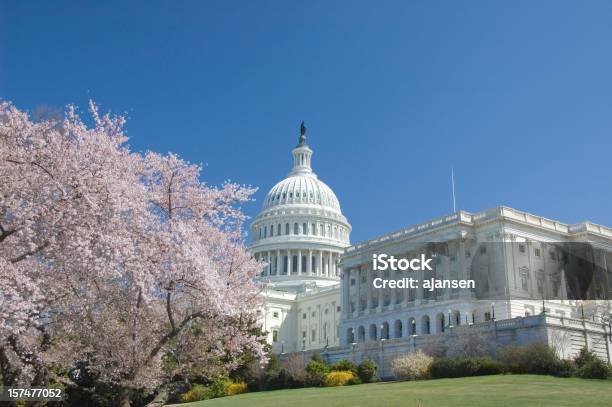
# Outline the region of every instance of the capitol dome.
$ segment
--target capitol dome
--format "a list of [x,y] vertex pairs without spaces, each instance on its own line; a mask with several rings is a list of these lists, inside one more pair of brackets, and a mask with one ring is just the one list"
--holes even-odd
[[250,250],[256,258],[264,260],[268,265],[262,275],[278,283],[277,288],[281,287],[283,282],[303,283],[307,280],[318,286],[325,285],[325,281],[337,281],[339,276],[338,261],[345,248],[350,245],[350,225],[342,213],[339,201],[332,189],[317,177],[311,166],[312,151],[306,142],[306,128],[302,125],[298,145],[292,150],[293,160],[293,168],[286,177],[271,188],[263,201],[262,209],[251,225],[251,241]]
[[262,211],[277,205],[298,204],[311,204],[340,213],[340,204],[334,192],[311,171],[311,173],[290,173],[288,177],[277,183],[268,193],[264,201]]

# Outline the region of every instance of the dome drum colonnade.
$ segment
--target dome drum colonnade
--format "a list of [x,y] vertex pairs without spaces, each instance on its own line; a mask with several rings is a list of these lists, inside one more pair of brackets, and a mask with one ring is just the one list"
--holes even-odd
[[311,161],[313,152],[306,143],[304,126],[298,144],[293,150],[293,168],[286,178],[276,184],[268,193],[264,201],[262,210],[251,225],[253,239],[250,248],[255,258],[266,262],[267,266],[262,272],[262,276],[275,280],[339,280],[339,270],[337,265],[344,250],[350,243],[349,239],[351,227],[346,218],[342,215],[339,202],[333,191],[312,172]]

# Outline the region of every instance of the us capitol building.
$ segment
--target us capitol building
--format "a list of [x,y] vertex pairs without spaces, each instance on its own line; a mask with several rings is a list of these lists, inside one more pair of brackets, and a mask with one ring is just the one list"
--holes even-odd
[[[612,355],[612,324],[610,320],[612,287],[612,229],[589,222],[570,225],[501,206],[478,213],[460,211],[351,246],[350,241],[351,226],[343,215],[336,194],[312,171],[311,162],[313,152],[307,144],[303,123],[298,144],[293,150],[293,167],[288,176],[271,188],[264,200],[262,210],[251,225],[251,254],[268,264],[259,279],[265,301],[260,317],[263,330],[275,353],[322,351],[329,360],[350,359],[357,362],[366,357],[376,359],[383,373],[395,356],[429,345],[434,340],[452,341],[466,329],[479,330],[494,344],[491,349],[543,340],[558,349],[563,357],[569,357],[585,346],[609,362]],[[421,288],[379,289],[373,287],[373,278],[400,279],[406,272],[372,271],[372,255],[382,253],[410,259],[424,253],[435,262],[434,272],[420,271],[414,276],[421,279],[473,279],[476,283],[476,289],[447,289],[425,290]]]

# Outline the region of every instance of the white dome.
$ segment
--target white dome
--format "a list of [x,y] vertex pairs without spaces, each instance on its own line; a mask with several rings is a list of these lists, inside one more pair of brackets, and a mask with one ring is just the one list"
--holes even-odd
[[331,209],[337,212],[341,212],[339,201],[334,193],[329,186],[317,178],[316,174],[294,174],[284,179],[271,188],[264,201],[262,211],[278,205],[295,204],[306,204],[319,205],[327,209]]

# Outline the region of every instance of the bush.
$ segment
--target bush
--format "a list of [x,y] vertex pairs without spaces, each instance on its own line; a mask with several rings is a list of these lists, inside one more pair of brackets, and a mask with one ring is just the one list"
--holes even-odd
[[580,369],[581,368],[588,363],[593,361],[594,360],[598,359],[596,355],[592,352],[588,351],[586,348],[582,348],[577,355],[574,360],[576,367]]
[[395,359],[391,362],[392,370],[396,378],[403,380],[413,380],[426,378],[429,374],[429,367],[433,361],[432,357],[427,355],[420,350],[415,352]]
[[210,385],[206,386],[198,384],[194,385],[189,391],[181,395],[180,400],[183,402],[188,402],[204,400],[221,397],[228,395],[228,389],[232,383],[230,380],[224,377],[221,377],[214,380]]
[[343,386],[348,384],[350,380],[354,378],[354,374],[350,371],[332,371],[325,376],[325,383],[324,381],[326,387]]
[[371,359],[367,359],[362,361],[357,368],[357,374],[360,380],[364,383],[370,383],[376,381],[377,366]]
[[596,358],[585,361],[583,365],[579,368],[577,373],[579,377],[583,378],[592,379],[607,379],[610,375],[610,366],[599,358],[595,357]]
[[308,364],[306,368],[307,375],[306,378],[306,385],[315,387],[324,385],[326,376],[329,371],[328,366],[324,363],[317,360],[312,359]]
[[505,349],[501,358],[505,365],[507,370],[512,373],[546,374],[555,375],[560,375],[566,367],[561,361],[554,350],[544,343],[537,343],[521,347],[512,346]]
[[357,366],[352,362],[346,359],[343,359],[333,364],[329,367],[330,371],[351,371],[355,376],[357,373]]
[[247,392],[247,384],[244,382],[237,382],[235,383],[231,383],[227,388],[227,394],[228,396],[245,393]]
[[477,357],[475,358],[442,358],[436,359],[430,364],[429,373],[433,378],[451,378],[500,374],[504,372],[504,366],[503,364],[488,357]]
[[575,375],[576,373],[576,368],[575,364],[572,360],[562,359],[560,362],[560,369],[556,374],[556,376],[563,377],[571,377]]
[[190,390],[185,393],[181,395],[180,400],[185,403],[209,399],[208,394],[209,396],[208,388],[205,386],[199,384],[195,384]]
[[360,378],[356,376],[353,376],[347,383],[347,385],[357,385],[362,384],[362,382]]

